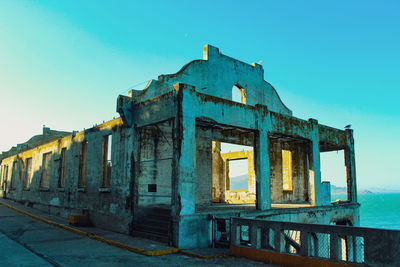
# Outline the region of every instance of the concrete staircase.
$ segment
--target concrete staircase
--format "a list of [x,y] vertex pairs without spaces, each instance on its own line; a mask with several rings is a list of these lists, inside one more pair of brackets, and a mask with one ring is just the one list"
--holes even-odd
[[154,207],[148,208],[141,210],[140,215],[133,227],[132,235],[165,243],[168,243],[169,239],[169,227],[171,216],[171,211],[170,207],[164,207]]

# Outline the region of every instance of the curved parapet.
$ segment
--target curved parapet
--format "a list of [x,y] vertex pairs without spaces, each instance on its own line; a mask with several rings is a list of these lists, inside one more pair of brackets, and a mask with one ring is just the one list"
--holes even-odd
[[141,102],[165,93],[173,89],[173,84],[180,83],[188,84],[194,86],[197,92],[229,100],[232,100],[232,87],[237,86],[245,95],[245,103],[252,106],[259,104],[267,106],[269,110],[286,115],[292,115],[292,111],[283,104],[276,91],[269,83],[264,80],[264,71],[262,66],[256,63],[248,64],[222,54],[219,49],[207,44],[204,48],[203,60],[194,60],[183,66],[181,70],[174,74],[164,75],[160,75],[157,80],[151,80],[143,91],[132,90],[130,94],[134,102]]

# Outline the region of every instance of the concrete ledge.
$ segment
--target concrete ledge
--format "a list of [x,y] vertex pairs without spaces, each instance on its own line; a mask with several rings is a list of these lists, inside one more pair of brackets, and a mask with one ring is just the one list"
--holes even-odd
[[361,265],[356,265],[326,260],[299,256],[273,252],[269,251],[252,248],[230,245],[230,255],[237,257],[242,257],[271,264],[276,264],[284,266],[295,267],[306,266],[311,267],[315,266],[338,267],[342,267],[346,266],[348,267],[352,266],[356,267]]

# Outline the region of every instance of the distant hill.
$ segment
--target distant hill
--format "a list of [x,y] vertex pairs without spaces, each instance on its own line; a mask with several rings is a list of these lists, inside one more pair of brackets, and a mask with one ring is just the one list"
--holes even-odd
[[372,188],[367,189],[373,193],[399,193],[400,191],[400,189],[396,189],[396,188],[393,189],[381,188],[374,187]]
[[242,175],[238,176],[230,177],[230,190],[248,190],[248,176],[246,175]]
[[[331,194],[347,194],[347,188],[345,187],[339,187],[331,184]],[[370,190],[358,190],[357,194],[372,194],[375,193]]]
[[[248,190],[248,176],[246,175],[239,175],[241,176],[230,177],[230,190]],[[391,189],[377,188],[369,188],[367,189],[360,189],[358,190],[358,194],[365,194],[384,193],[395,193],[400,192],[400,190]],[[347,188],[345,187],[336,186],[331,184],[331,194],[347,194]]]
[[331,194],[347,194],[347,190],[346,187],[339,187],[331,184]]

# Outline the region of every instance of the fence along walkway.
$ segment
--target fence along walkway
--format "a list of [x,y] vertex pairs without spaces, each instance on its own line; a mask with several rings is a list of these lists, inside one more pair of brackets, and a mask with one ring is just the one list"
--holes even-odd
[[231,218],[231,248],[250,248],[292,255],[296,255],[318,260],[324,259],[340,263],[351,263],[359,265],[386,266],[400,266],[400,231],[359,227],[311,224],[271,221],[237,218]]

